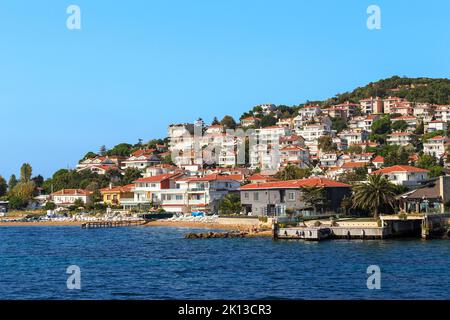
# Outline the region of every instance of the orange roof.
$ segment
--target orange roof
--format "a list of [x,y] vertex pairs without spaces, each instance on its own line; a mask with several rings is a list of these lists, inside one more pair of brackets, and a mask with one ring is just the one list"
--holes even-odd
[[140,149],[132,153],[132,156],[137,157],[144,156],[148,156],[153,154],[156,150],[154,149]]
[[253,183],[242,186],[239,190],[267,189],[286,189],[284,188],[297,189],[303,187],[350,187],[350,185],[336,181],[328,179],[314,177],[316,178],[301,179],[297,180],[279,181],[260,183]]
[[121,186],[117,186],[110,188],[109,187],[101,189],[101,193],[122,193],[131,192],[134,187],[134,184],[127,184],[129,185]]
[[213,173],[215,174],[210,174],[203,177],[188,177],[181,180],[190,182],[203,181],[211,181],[224,180],[228,180],[243,181],[245,177],[241,174],[231,174],[229,175],[221,174]]
[[87,190],[81,189],[63,189],[61,190],[60,190],[51,194],[53,196],[65,195],[80,196],[86,196],[91,194],[92,192]]
[[264,182],[273,181],[279,181],[279,179],[266,175],[260,174],[254,174],[248,178],[251,181],[266,181]]
[[180,173],[170,173],[166,174],[162,174],[149,177],[141,178],[134,181],[135,183],[146,182],[161,182],[168,179],[173,178],[180,175]]
[[364,167],[368,164],[364,162],[347,162],[343,164],[341,168],[348,169],[355,168],[359,168]]
[[383,168],[372,172],[372,174],[383,174],[397,172],[404,172],[421,173],[429,172],[429,170],[424,169],[411,166],[407,165],[394,165],[394,166]]
[[377,155],[379,156],[377,156],[371,161],[374,163],[384,163],[384,157]]

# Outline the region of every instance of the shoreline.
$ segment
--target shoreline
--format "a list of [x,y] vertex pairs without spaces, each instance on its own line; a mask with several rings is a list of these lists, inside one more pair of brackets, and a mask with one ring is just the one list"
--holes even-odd
[[[198,229],[214,229],[232,231],[240,231],[238,232],[247,231],[250,229],[248,225],[231,224],[211,223],[200,222],[190,221],[179,221],[159,220],[151,221],[146,224],[136,227],[168,227],[175,228]],[[82,224],[87,222],[81,221],[55,221],[33,222],[12,222],[0,222],[0,227],[21,227],[25,226],[36,227],[63,226],[77,226],[81,227]],[[255,233],[251,233],[250,236],[272,236],[272,230],[266,230]]]

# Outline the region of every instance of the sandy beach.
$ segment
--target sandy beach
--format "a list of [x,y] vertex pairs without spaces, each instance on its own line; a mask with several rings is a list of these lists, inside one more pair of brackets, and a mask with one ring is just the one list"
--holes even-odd
[[[171,227],[176,228],[199,229],[213,229],[233,231],[249,231],[249,237],[266,236],[272,236],[271,230],[264,230],[256,233],[250,232],[249,226],[237,225],[230,224],[210,223],[201,222],[183,221],[157,220],[148,223],[139,227]],[[80,226],[86,222],[80,221],[53,221],[31,222],[14,222],[0,221],[0,227],[29,226],[35,227],[50,226]]]

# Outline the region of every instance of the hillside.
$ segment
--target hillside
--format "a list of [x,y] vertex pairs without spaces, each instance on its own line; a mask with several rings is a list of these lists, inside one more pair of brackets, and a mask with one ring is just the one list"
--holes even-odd
[[[363,87],[359,87],[350,92],[340,93],[326,100],[320,101],[308,101],[297,106],[277,106],[277,110],[281,113],[281,118],[288,117],[301,107],[308,104],[317,104],[321,106],[325,106],[343,103],[347,101],[357,103],[362,99],[378,96],[382,98],[390,96],[395,96],[406,99],[412,102],[427,102],[435,104],[450,104],[450,79],[416,78],[393,76],[393,77],[370,83]],[[245,113],[240,117],[254,116],[258,117],[257,106],[251,110]]]

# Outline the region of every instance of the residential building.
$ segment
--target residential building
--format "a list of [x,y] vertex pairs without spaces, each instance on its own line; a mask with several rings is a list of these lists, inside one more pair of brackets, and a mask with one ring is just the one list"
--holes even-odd
[[92,202],[92,192],[87,190],[79,189],[63,189],[58,191],[51,194],[51,200],[55,203],[57,207],[65,207],[74,205],[77,200],[81,200],[84,204],[88,204]]
[[429,133],[437,131],[442,131],[446,132],[447,130],[447,122],[445,121],[438,120],[434,120],[425,124],[425,130],[428,134]]
[[110,185],[109,187],[101,189],[100,191],[102,195],[103,200],[103,204],[116,206],[125,205],[129,203],[134,201],[134,195],[133,190],[135,186],[134,184],[130,184],[123,186],[114,186]]
[[429,170],[419,168],[407,165],[394,165],[394,166],[382,168],[371,173],[372,174],[380,174],[396,185],[400,185],[411,188],[412,187],[416,187],[427,180],[429,176]]
[[335,212],[339,211],[341,202],[344,197],[350,195],[350,185],[323,178],[310,178],[297,180],[268,182],[264,183],[253,183],[245,185],[240,188],[241,202],[245,213],[260,216],[275,216],[284,215],[288,209],[296,213],[313,214],[317,213],[310,203],[306,203],[303,199],[303,188],[312,187],[317,187],[324,188],[327,200],[329,201],[329,208],[325,211],[331,211]]
[[395,132],[393,133],[388,135],[387,142],[389,144],[397,145],[402,146],[406,146],[412,143],[413,141],[414,136],[412,133],[408,132]]
[[260,119],[255,117],[245,117],[240,120],[240,123],[242,127],[249,127],[254,126],[256,127],[259,123]]
[[349,146],[362,143],[368,140],[368,132],[362,129],[356,129],[352,130],[344,130],[339,133],[338,136],[342,139],[346,140],[348,145]]
[[379,97],[372,97],[368,99],[364,99],[360,100],[360,106],[362,113],[367,114],[379,114],[383,113],[383,100]]
[[436,136],[432,138],[423,143],[423,153],[431,155],[435,157],[439,160],[444,154],[448,145],[449,140],[447,137],[443,136]]

